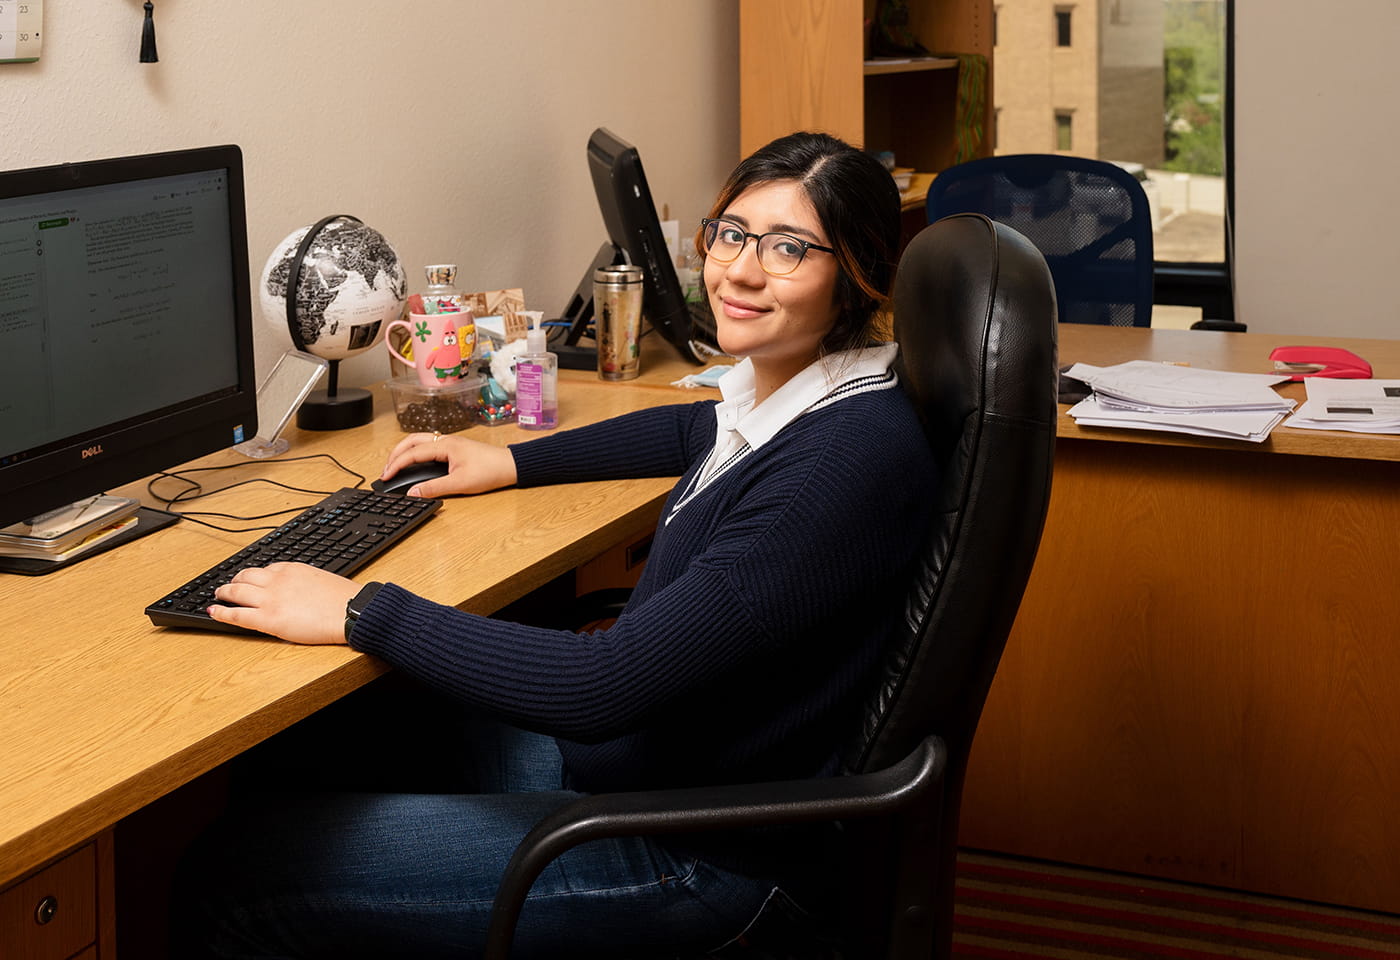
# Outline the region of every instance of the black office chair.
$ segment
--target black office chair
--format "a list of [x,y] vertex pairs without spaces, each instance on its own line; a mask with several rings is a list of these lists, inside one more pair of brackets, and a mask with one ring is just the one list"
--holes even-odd
[[1142,327],[1151,326],[1154,262],[1152,225],[1146,191],[1134,176],[1116,164],[1087,158],[1041,154],[984,157],[953,166],[939,173],[932,182],[925,202],[929,223],[955,213],[976,212],[1011,226],[1028,238],[1043,253],[1054,279],[1060,321]]
[[901,346],[901,375],[942,470],[940,484],[928,493],[939,505],[906,606],[905,627],[892,641],[881,679],[843,753],[847,775],[825,779],[599,795],[581,798],[543,820],[518,846],[496,897],[486,957],[505,960],[527,892],[542,869],[565,849],[594,838],[840,820],[861,831],[860,862],[849,871],[843,957],[946,958],[951,950],[956,836],[964,771],[981,709],[1035,558],[1050,491],[1056,424],[1056,327],[1053,285],[1043,258],[1020,233],[982,217],[964,214],[928,226],[910,243],[900,263],[895,292],[895,335]]

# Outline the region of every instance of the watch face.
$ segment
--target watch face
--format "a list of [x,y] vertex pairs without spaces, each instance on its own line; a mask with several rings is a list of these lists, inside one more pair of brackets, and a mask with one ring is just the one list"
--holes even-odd
[[347,615],[353,618],[357,618],[373,598],[383,584],[378,582],[373,582],[364,586],[347,604]]
[[348,644],[352,630],[360,615],[383,584],[378,582],[373,582],[363,587],[347,604],[344,625],[344,634]]

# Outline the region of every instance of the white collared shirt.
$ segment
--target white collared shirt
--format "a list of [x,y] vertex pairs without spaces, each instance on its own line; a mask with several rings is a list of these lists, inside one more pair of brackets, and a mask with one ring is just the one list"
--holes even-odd
[[899,350],[896,343],[884,343],[871,347],[844,351],[819,358],[783,384],[761,404],[756,404],[756,389],[751,359],[744,359],[717,381],[723,399],[715,407],[717,424],[714,448],[666,520],[733,466],[776,436],[782,429],[805,412],[869,390],[890,388],[898,384],[892,366]]

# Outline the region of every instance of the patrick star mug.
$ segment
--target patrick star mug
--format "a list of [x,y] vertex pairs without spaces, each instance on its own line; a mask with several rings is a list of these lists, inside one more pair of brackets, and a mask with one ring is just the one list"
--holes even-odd
[[390,322],[385,333],[397,326],[407,327],[413,359],[409,360],[396,350],[386,335],[385,344],[392,358],[400,362],[414,367],[421,385],[428,387],[442,386],[455,382],[462,376],[464,359],[457,326],[463,323],[470,325],[472,321],[470,311],[433,314],[407,313],[406,318]]

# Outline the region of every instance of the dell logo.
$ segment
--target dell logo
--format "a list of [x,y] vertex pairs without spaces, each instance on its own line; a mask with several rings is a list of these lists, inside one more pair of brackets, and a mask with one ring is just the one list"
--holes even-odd
[[83,449],[80,456],[85,459],[102,454],[103,450],[101,445],[99,444],[89,448]]

